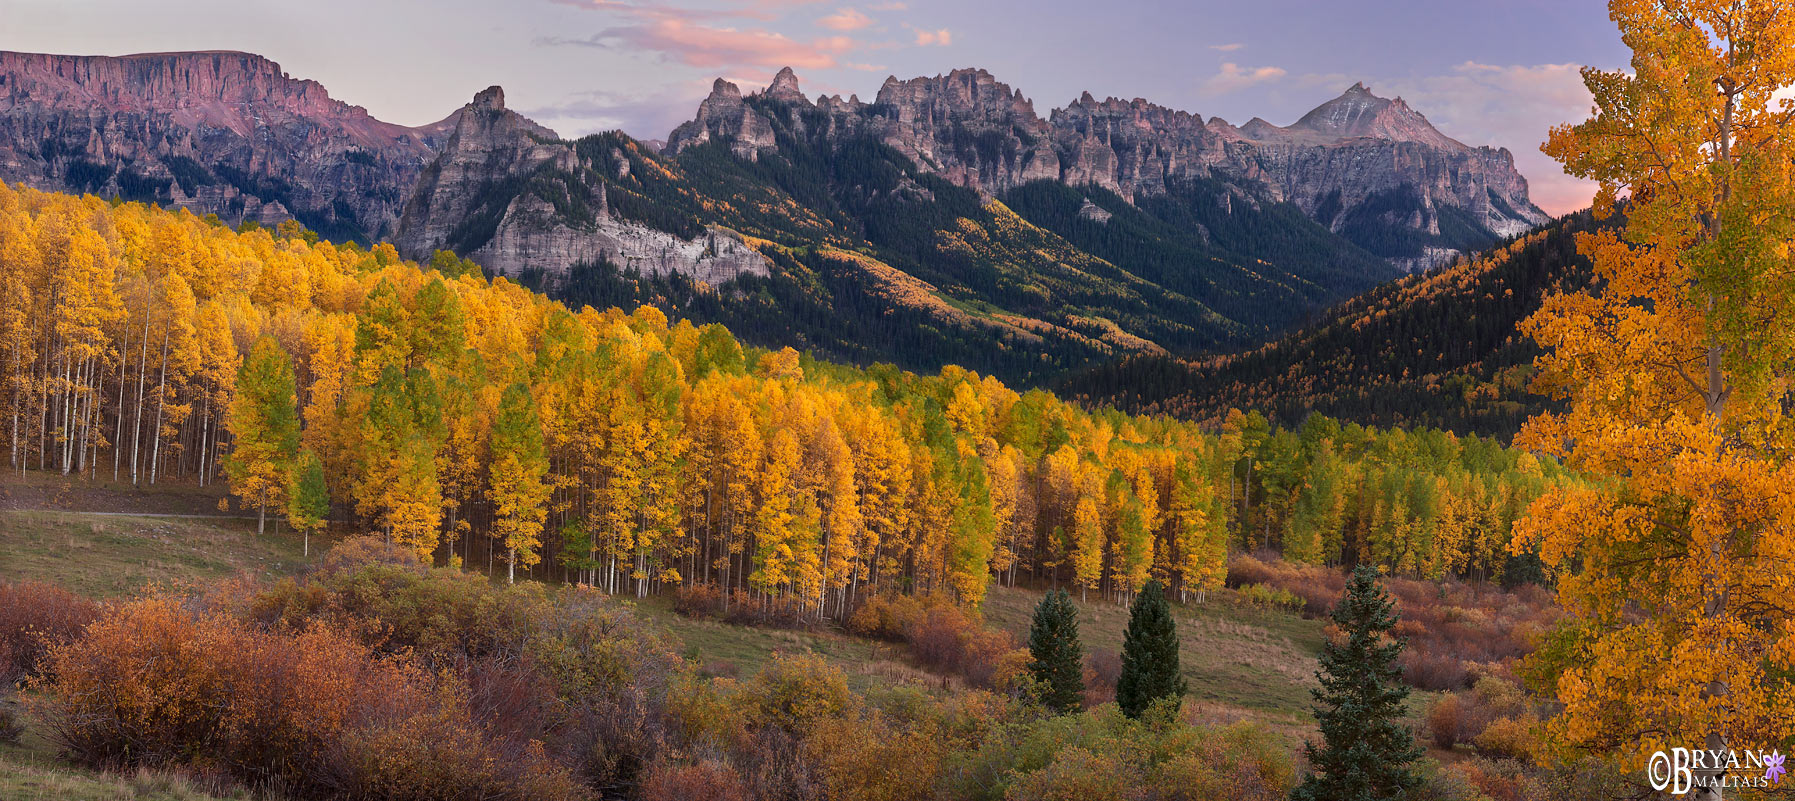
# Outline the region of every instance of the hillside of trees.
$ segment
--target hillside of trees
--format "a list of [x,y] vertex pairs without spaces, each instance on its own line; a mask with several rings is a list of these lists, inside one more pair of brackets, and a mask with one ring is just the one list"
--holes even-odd
[[991,580],[1073,586],[1082,594],[1125,599],[1154,577],[1184,597],[1220,585],[1228,551],[1273,548],[1300,563],[1373,562],[1408,575],[1500,577],[1510,567],[1509,525],[1535,495],[1565,478],[1554,465],[1484,438],[1426,430],[1375,430],[1312,416],[1299,428],[1273,428],[1257,413],[1230,412],[1216,430],[1167,418],[1084,410],[1041,391],[1022,392],[953,366],[933,376],[837,366],[785,350],[745,349],[724,327],[672,324],[655,308],[574,311],[443,252],[428,266],[401,261],[390,248],[320,243],[297,226],[241,232],[180,212],[9,188],[0,192],[0,336],[5,434],[11,468],[137,481],[227,481],[243,507],[311,529],[332,518],[388,538],[437,563],[585,584],[641,596],[682,584],[714,584],[729,598],[799,604],[814,616],[840,616],[856,597],[879,589],[945,592],[976,606]]
[[1577,235],[1597,228],[1588,211],[1567,217],[1479,257],[1400,279],[1344,302],[1313,323],[1260,348],[1233,355],[1199,359],[1139,355],[1078,372],[1055,386],[1062,394],[1146,414],[1169,414],[1200,421],[1220,421],[1232,405],[1261,409],[1275,422],[1295,426],[1313,412],[1376,426],[1439,428],[1465,434],[1510,438],[1531,415],[1549,407],[1547,399],[1528,390],[1538,346],[1517,329],[1551,290],[1575,291],[1588,286],[1592,276],[1587,260],[1577,254]]

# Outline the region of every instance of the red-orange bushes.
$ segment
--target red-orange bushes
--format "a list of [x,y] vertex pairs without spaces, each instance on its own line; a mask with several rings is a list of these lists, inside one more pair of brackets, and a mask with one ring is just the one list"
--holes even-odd
[[[1406,682],[1423,689],[1442,690],[1465,688],[1480,674],[1508,669],[1516,659],[1530,652],[1538,634],[1549,629],[1561,614],[1550,590],[1529,583],[1510,591],[1495,585],[1387,577],[1384,582],[1396,600],[1399,623],[1393,634],[1409,641],[1400,659]],[[1340,596],[1345,574],[1339,570],[1240,555],[1229,563],[1229,586],[1258,585],[1286,590],[1302,598],[1304,615],[1317,616],[1328,614]]]
[[750,801],[748,790],[742,786],[734,770],[723,764],[709,760],[687,765],[658,761],[648,772],[639,792],[641,801]]
[[714,584],[687,584],[674,587],[674,611],[686,617],[721,620],[738,625],[769,626],[795,628],[811,626],[821,622],[813,605],[806,599],[795,596],[771,596],[754,594],[738,589],[726,595],[720,587]]
[[974,686],[984,688],[1005,688],[1022,673],[1028,661],[1027,653],[1017,648],[1013,638],[1006,632],[988,629],[963,609],[944,596],[898,596],[876,595],[865,600],[848,619],[846,627],[857,634],[907,642],[920,663],[935,670],[959,674]]
[[100,614],[101,605],[49,584],[27,581],[18,583],[0,582],[0,685],[7,685],[37,673],[42,656],[53,645],[71,640]]
[[493,744],[469,715],[460,683],[450,676],[427,673],[403,661],[379,658],[353,639],[318,626],[296,635],[260,632],[221,615],[188,612],[172,599],[150,597],[107,612],[78,639],[55,648],[47,655],[39,711],[54,739],[77,760],[102,766],[184,765],[295,795],[393,799],[473,797],[504,799],[572,797],[571,784],[524,780],[532,766],[500,760]]

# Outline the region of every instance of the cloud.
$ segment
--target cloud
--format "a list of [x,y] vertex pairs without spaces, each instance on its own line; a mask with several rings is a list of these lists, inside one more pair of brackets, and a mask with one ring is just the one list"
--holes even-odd
[[933,31],[918,29],[913,29],[916,35],[914,43],[918,46],[928,46],[935,45],[944,46],[952,44],[952,35],[950,30],[944,28]]
[[694,9],[663,4],[637,5],[614,0],[554,0],[561,3],[610,13],[626,21],[585,38],[543,37],[535,41],[540,45],[632,50],[658,54],[664,60],[702,68],[746,66],[762,67],[831,68],[838,65],[838,55],[855,49],[856,41],[843,35],[801,40],[762,27],[740,28],[730,23],[736,19],[762,19],[768,8],[812,0],[758,0],[715,9]]
[[908,9],[908,4],[905,2],[886,2],[876,4],[871,6],[872,10],[882,12],[903,11]]
[[693,79],[640,94],[600,90],[574,93],[557,103],[518,110],[523,114],[554,129],[564,136],[577,137],[608,130],[620,130],[642,139],[664,139],[675,126],[691,119],[699,101],[709,91],[710,79]]
[[1562,214],[1588,206],[1596,184],[1563,174],[1561,166],[1538,150],[1553,125],[1586,120],[1594,105],[1575,64],[1495,65],[1466,61],[1445,75],[1390,81],[1373,89],[1380,95],[1398,94],[1447,134],[1468,144],[1507,147],[1513,153],[1517,168],[1529,179],[1531,200],[1549,213]]
[[1286,70],[1277,66],[1243,67],[1230,62],[1222,64],[1220,72],[1203,82],[1199,87],[1200,93],[1210,96],[1228,94],[1258,84],[1279,80],[1287,74]]
[[1224,52],[1232,52],[1240,50],[1246,46],[1242,43],[1228,43],[1224,44],[1210,45],[1208,49]]
[[842,7],[832,14],[823,17],[817,20],[817,24],[825,28],[840,31],[853,31],[863,29],[873,24],[873,19],[857,9],[850,7]]

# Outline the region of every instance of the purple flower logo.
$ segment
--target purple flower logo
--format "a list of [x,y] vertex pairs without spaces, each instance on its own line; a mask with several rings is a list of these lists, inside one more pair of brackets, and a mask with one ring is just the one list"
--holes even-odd
[[1775,751],[1764,757],[1764,763],[1766,767],[1765,780],[1774,783],[1780,783],[1780,779],[1786,774],[1784,766],[1786,756]]

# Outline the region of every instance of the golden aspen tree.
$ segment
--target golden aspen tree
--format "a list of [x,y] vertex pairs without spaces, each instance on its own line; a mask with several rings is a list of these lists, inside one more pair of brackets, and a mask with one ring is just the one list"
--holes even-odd
[[[1786,3],[1767,0],[1613,0],[1609,9],[1633,55],[1630,72],[1584,69],[1596,112],[1587,122],[1555,128],[1544,148],[1572,174],[1600,182],[1595,202],[1599,217],[1624,211],[1625,228],[1581,235],[1578,249],[1594,263],[1597,290],[1551,296],[1523,328],[1543,347],[1535,387],[1562,399],[1566,409],[1529,420],[1518,443],[1561,460],[1589,481],[1549,488],[1517,525],[1514,552],[1537,548],[1545,563],[1562,571],[1558,597],[1576,617],[1538,657],[1563,710],[1546,727],[1556,753],[1612,755],[1627,771],[1641,769],[1652,752],[1668,748],[1755,749],[1795,738],[1795,718],[1788,714],[1795,672],[1795,568],[1795,462],[1795,419],[1786,414],[1795,384],[1795,253],[1795,184],[1791,184],[1795,109],[1775,95],[1795,81],[1795,15]],[[1696,797],[1719,798],[1718,788],[1700,787]]]

